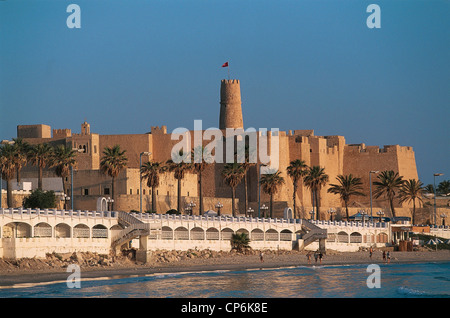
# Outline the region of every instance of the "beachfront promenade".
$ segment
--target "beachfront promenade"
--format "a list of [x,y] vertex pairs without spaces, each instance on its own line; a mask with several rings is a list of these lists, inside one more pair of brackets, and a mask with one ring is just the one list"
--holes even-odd
[[313,249],[326,248],[344,251],[353,251],[368,245],[384,246],[392,240],[392,227],[391,223],[373,222],[316,221],[300,219],[275,219],[246,217],[170,215],[117,212],[15,209],[0,209],[0,257],[7,258],[36,257],[45,257],[45,253],[94,252],[107,255],[112,251],[116,251],[132,242],[132,246],[140,250],[141,255],[154,250],[184,250],[193,249],[230,250],[230,240],[233,233],[245,233],[249,236],[251,247],[255,249]]

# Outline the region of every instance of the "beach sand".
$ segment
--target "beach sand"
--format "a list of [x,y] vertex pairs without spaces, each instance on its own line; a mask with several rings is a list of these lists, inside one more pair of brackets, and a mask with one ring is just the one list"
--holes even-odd
[[[227,270],[242,270],[256,268],[271,268],[320,265],[319,259],[316,264],[313,254],[311,257],[311,264],[308,264],[306,252],[289,251],[266,251],[264,255],[264,262],[260,261],[259,252],[248,255],[229,253],[220,257],[200,258],[184,258],[180,260],[165,262],[156,262],[144,264],[137,264],[131,261],[111,266],[81,267],[81,280],[86,280],[100,278],[118,278],[133,275],[146,275],[159,273],[189,272]],[[72,272],[67,272],[65,268],[44,268],[38,269],[32,268],[0,269],[0,288],[17,287],[22,285],[60,281],[65,282]],[[368,251],[354,252],[343,252],[327,251],[322,260],[322,265],[367,264],[383,264],[382,251],[376,249],[370,259]],[[450,262],[450,250],[434,251],[390,252],[391,257],[390,264],[407,263]]]

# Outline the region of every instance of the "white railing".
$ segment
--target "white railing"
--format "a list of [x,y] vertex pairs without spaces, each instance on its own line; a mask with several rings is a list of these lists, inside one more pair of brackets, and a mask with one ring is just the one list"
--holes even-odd
[[107,218],[117,218],[117,212],[111,211],[85,211],[75,210],[77,211],[69,210],[43,209],[36,209],[10,208],[8,209],[0,208],[0,215],[21,215],[25,216],[30,215],[37,215],[61,217],[84,217]]
[[385,222],[371,222],[367,221],[363,222],[355,221],[333,221],[327,220],[329,221],[317,220],[307,220],[311,223],[321,227],[353,227],[374,228],[386,228],[390,225],[389,224]]
[[241,217],[223,216],[204,216],[178,215],[147,213],[130,213],[135,217],[144,221],[150,222],[154,221],[155,222],[163,220],[184,221],[190,221],[213,222],[225,222],[248,223],[261,223],[284,224],[301,224],[303,220],[299,219],[290,219],[268,218]]

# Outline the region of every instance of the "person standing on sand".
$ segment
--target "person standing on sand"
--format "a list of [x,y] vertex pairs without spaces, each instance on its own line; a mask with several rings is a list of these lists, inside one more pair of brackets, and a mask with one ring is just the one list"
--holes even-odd
[[317,263],[318,257],[318,253],[319,252],[315,251],[314,256],[315,259],[315,263]]
[[263,252],[261,250],[260,252],[260,261],[263,262],[264,262],[263,256],[264,256]]
[[390,263],[390,253],[388,250],[386,257],[387,255],[387,262]]
[[320,264],[322,264],[322,259],[323,255],[321,251],[320,250],[319,255]]
[[370,256],[370,258],[372,258],[373,250],[372,245],[369,250]]
[[386,262],[386,251],[383,251],[383,261]]
[[308,264],[311,264],[311,251],[308,251],[307,255],[305,256],[307,256]]

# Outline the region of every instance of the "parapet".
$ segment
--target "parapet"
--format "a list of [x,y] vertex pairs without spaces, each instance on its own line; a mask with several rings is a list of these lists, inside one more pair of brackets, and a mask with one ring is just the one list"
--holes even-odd
[[72,136],[71,129],[54,129],[52,130],[53,134],[53,138],[57,139],[61,139],[65,138],[70,137]]
[[167,134],[167,126],[164,125],[160,127],[158,126],[151,126],[151,134],[155,135],[160,134],[160,135],[163,134]]
[[226,79],[222,79],[221,82],[227,84],[239,84],[239,80],[237,79],[232,79],[228,80]]
[[294,135],[297,136],[303,136],[307,137],[314,136],[314,130],[294,130]]
[[413,148],[409,146],[389,145],[385,145],[382,149],[377,146],[367,146],[363,143],[359,144],[352,144],[346,145],[348,151],[352,152],[367,153],[390,153],[409,152],[413,152]]

